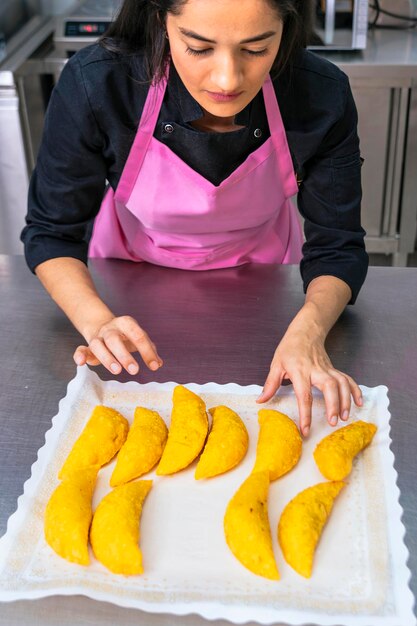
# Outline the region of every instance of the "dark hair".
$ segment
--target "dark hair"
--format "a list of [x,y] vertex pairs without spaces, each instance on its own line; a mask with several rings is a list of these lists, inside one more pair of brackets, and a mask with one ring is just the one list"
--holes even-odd
[[[169,43],[166,37],[165,22],[168,13],[175,15],[180,14],[181,8],[188,0],[124,0],[120,10],[115,20],[100,40],[101,45],[113,52],[133,53],[143,50],[145,57],[145,68],[149,80],[159,80],[164,72],[169,53]],[[290,63],[295,54],[302,48],[306,47],[310,31],[311,19],[311,0],[266,0],[278,13],[284,24],[283,35],[279,51],[272,68],[273,74],[278,74]]]

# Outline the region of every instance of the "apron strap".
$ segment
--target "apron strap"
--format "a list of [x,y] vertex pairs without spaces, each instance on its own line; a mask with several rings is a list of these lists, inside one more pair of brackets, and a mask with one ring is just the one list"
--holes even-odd
[[168,80],[168,70],[166,75],[157,83],[152,82],[150,86],[139,123],[138,129],[116,190],[115,195],[115,200],[126,204],[130,196],[144,159],[154,132],[165,93]]
[[266,112],[272,141],[276,150],[279,167],[282,174],[286,196],[289,197],[296,194],[298,190],[298,184],[295,172],[294,173],[293,163],[288,144],[285,130],[275,92],[270,75],[263,84],[263,92]]

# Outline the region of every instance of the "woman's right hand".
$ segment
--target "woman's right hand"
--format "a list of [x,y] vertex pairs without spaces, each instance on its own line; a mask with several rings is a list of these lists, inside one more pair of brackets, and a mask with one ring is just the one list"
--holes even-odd
[[129,316],[114,317],[89,333],[88,340],[88,346],[82,345],[78,346],[73,356],[75,363],[80,366],[87,364],[93,366],[101,364],[114,374],[119,374],[123,368],[131,375],[137,374],[139,370],[139,364],[133,357],[131,353],[137,351],[148,368],[154,371],[163,365],[163,361],[159,356],[156,347],[147,334],[138,324],[135,319]]

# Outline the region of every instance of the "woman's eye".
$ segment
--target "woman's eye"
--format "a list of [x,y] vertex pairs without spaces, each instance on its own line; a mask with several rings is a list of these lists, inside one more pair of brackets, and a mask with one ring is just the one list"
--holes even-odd
[[[201,56],[209,54],[212,50],[212,48],[202,49],[200,50],[187,47],[186,52],[191,55],[197,56]],[[269,53],[268,49],[258,50],[257,51],[248,49],[245,49],[242,51],[252,56],[264,56],[268,54]]]
[[211,51],[210,47],[209,49],[205,49],[199,50],[193,49],[189,47],[187,47],[186,52],[191,55],[198,56],[204,55],[210,52]]
[[256,56],[264,56],[268,54],[268,49],[265,49],[257,51],[247,49],[247,50],[244,51],[251,55]]

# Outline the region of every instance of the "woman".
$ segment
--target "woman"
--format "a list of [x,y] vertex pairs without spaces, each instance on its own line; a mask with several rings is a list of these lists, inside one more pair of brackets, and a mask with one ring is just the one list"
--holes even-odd
[[[148,367],[154,370],[163,364],[155,345],[135,319],[128,316],[115,317],[96,292],[86,266],[90,224],[95,220],[88,255],[121,258],[192,270],[202,270],[235,266],[245,263],[300,263],[307,299],[277,347],[259,403],[269,400],[286,378],[291,380],[297,397],[302,434],[309,434],[313,385],[323,392],[329,424],[348,419],[352,399],[360,406],[361,392],[355,381],[332,366],[324,345],[326,336],[348,302],[353,303],[366,275],[367,260],[360,223],[360,162],[356,112],[346,76],[334,66],[304,50],[308,25],[308,3],[301,0],[125,0],[120,14],[101,43],[83,49],[67,63],[49,104],[42,145],[30,188],[27,225],[22,234],[28,264],[85,339],[87,345],[79,346],[73,355],[77,365],[101,363],[116,375],[123,367],[134,376],[140,367],[131,353],[137,350]],[[305,221],[306,242],[303,247],[298,220],[290,198],[298,191],[298,207]],[[106,180],[110,183],[103,200]]]

